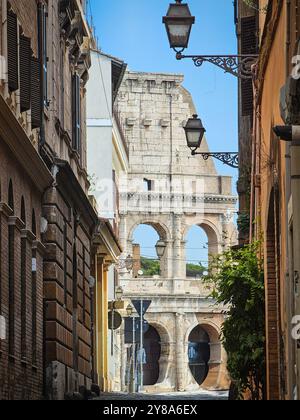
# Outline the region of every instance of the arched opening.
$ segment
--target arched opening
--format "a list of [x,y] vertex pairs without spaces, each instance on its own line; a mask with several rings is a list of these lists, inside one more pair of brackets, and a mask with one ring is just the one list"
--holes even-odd
[[[27,274],[26,270],[27,258],[27,238],[24,236],[22,236],[21,241],[21,352],[22,360],[26,360],[27,354],[27,336],[26,332],[27,316],[26,298],[27,294]],[[22,195],[21,202],[21,220],[26,228],[26,216],[25,201]]]
[[22,195],[21,202],[21,220],[24,224],[25,226],[26,224],[26,216],[25,201],[23,196]]
[[36,237],[37,232],[36,219],[35,212],[33,209],[32,214],[32,232]]
[[189,337],[188,353],[189,361],[189,367],[194,378],[196,382],[200,385],[204,383],[208,375],[209,371],[209,362],[211,357],[210,346],[210,338],[207,332],[199,325],[192,331]]
[[145,333],[144,338],[144,346],[146,354],[146,358],[143,371],[144,371],[144,386],[152,386],[158,383],[160,374],[160,369],[161,347],[161,339],[159,334],[157,330],[152,326],[150,326],[149,330]]
[[9,181],[8,198],[8,204],[10,208],[14,211],[14,198],[13,187],[12,180]]
[[281,322],[280,317],[280,243],[279,234],[280,236],[279,214],[279,202],[278,195],[273,189],[270,198],[268,217],[266,248],[267,262],[266,307],[267,344],[267,369],[268,395],[269,399],[280,399],[280,349],[281,345],[280,338],[280,326]]
[[145,224],[140,224],[135,230],[133,234],[132,257],[133,255],[133,278],[150,278],[160,276],[162,272],[162,268],[161,263],[157,255],[155,246],[160,238],[160,236],[155,228],[151,225]]
[[208,241],[208,237],[204,229],[199,226],[195,225],[190,228],[186,237],[186,278],[192,278],[197,279],[202,277],[208,268],[209,258]]

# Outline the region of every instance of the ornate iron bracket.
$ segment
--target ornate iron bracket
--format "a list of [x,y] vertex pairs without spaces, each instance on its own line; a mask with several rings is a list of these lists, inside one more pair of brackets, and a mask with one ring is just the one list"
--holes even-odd
[[227,152],[207,153],[203,152],[203,153],[192,151],[192,156],[201,155],[206,162],[209,158],[214,158],[222,162],[222,163],[235,169],[239,169],[239,154],[235,152]]
[[188,59],[192,59],[196,67],[201,67],[204,62],[208,62],[217,66],[225,71],[225,73],[229,73],[238,78],[243,79],[251,79],[253,76],[252,67],[257,61],[259,55],[234,55],[222,56],[206,55],[202,56],[192,55],[184,55],[180,52],[175,50],[177,60]]

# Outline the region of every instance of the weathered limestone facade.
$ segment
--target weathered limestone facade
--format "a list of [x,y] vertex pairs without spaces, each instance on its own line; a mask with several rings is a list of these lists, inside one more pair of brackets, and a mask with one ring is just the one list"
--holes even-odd
[[[186,145],[183,127],[189,117],[196,112],[191,96],[182,86],[183,76],[172,74],[160,74],[128,72],[120,89],[117,105],[128,144],[130,169],[128,183],[124,182],[120,192],[121,200],[121,216],[120,237],[125,256],[133,254],[133,237],[135,229],[142,224],[151,225],[166,243],[167,248],[161,263],[161,277],[135,279],[125,270],[121,273],[120,282],[124,289],[126,298],[152,299],[152,304],[146,317],[151,326],[155,328],[160,337],[161,353],[159,364],[160,375],[157,384],[146,388],[150,392],[174,390],[193,390],[199,388],[189,368],[188,348],[190,333],[200,325],[209,336],[210,344],[209,374],[201,387],[208,388],[228,388],[228,377],[226,371],[226,355],[220,343],[220,333],[226,308],[218,306],[212,300],[207,298],[209,292],[200,279],[196,280],[186,278],[185,248],[187,235],[190,228],[195,225],[202,227],[208,236],[209,254],[213,255],[219,253],[236,242],[236,233],[233,218],[236,206],[236,198],[232,194],[231,178],[218,176],[213,160],[204,161],[200,158],[192,158]],[[126,357],[124,350],[123,375],[125,375]],[[206,140],[202,151],[208,151]]]

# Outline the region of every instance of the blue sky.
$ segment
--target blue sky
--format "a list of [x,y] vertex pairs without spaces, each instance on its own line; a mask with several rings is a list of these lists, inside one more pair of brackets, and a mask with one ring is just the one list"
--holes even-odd
[[[119,57],[126,62],[131,70],[138,71],[182,73],[185,77],[184,85],[192,94],[199,114],[207,130],[207,138],[211,151],[236,151],[238,147],[237,104],[237,79],[231,75],[225,74],[219,69],[210,64],[204,64],[202,68],[196,68],[190,60],[177,61],[173,52],[169,46],[164,26],[162,24],[162,17],[166,14],[170,0],[89,0],[99,46],[104,52]],[[196,16],[196,23],[193,28],[187,53],[194,54],[235,54],[237,42],[235,33],[233,0],[217,0],[213,1],[199,0],[188,0],[192,14]],[[237,179],[237,172],[221,164],[216,163],[220,174],[233,176],[234,185]],[[191,234],[189,248],[199,248],[199,237]],[[190,251],[189,256],[191,260],[195,259],[195,252]],[[202,237],[202,242],[206,242],[206,238]]]

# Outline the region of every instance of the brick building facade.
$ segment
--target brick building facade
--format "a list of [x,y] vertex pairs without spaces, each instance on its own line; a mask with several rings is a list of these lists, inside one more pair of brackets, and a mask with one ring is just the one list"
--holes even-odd
[[90,296],[91,239],[97,222],[97,215],[87,197],[89,187],[86,165],[85,90],[90,64],[89,51],[90,35],[85,19],[82,1],[76,0],[65,1],[1,0],[0,5],[1,37],[0,52],[7,64],[7,73],[1,82],[0,167],[1,267],[1,314],[6,322],[7,337],[1,343],[0,355],[1,397],[12,399],[40,398],[63,399],[67,392],[78,391],[80,385],[90,386],[92,379],[91,305]]
[[[259,43],[259,59],[253,73],[254,77],[252,86],[253,94],[251,123],[248,129],[242,111],[240,115],[240,125],[246,129],[240,136],[241,149],[241,160],[249,161],[249,146],[252,151],[251,156],[251,193],[249,198],[250,228],[250,240],[263,239],[261,254],[264,260],[265,283],[266,343],[266,397],[270,400],[285,400],[299,399],[300,382],[299,344],[292,336],[293,320],[299,313],[299,258],[300,242],[299,235],[300,229],[299,208],[299,147],[297,142],[284,142],[274,133],[274,127],[300,123],[299,88],[299,78],[292,77],[295,70],[294,64],[299,63],[299,58],[295,57],[299,52],[299,41],[300,27],[299,8],[300,4],[298,0],[262,0],[250,2],[237,1],[238,28],[242,29],[242,21],[252,16],[253,26],[256,21],[256,37],[252,35],[252,47]],[[241,106],[247,103],[249,92],[241,90]],[[243,32],[238,33],[242,38]]]

